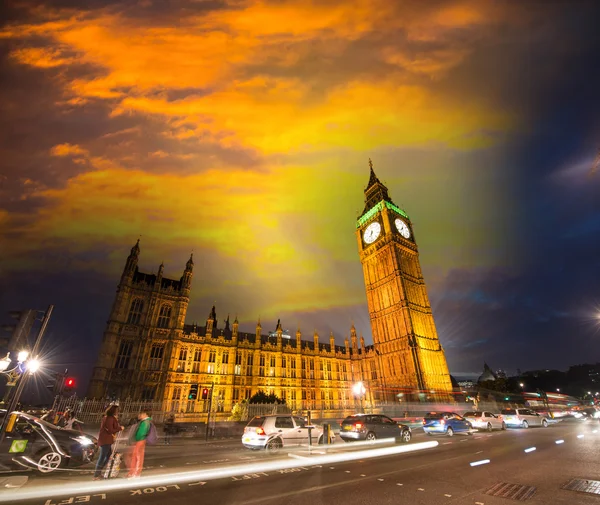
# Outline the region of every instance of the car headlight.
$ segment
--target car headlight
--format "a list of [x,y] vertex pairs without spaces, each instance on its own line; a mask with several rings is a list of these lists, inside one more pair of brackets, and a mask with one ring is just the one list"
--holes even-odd
[[77,441],[80,445],[85,446],[93,445],[94,443],[91,439],[85,436],[80,436],[76,437],[71,437],[71,439]]

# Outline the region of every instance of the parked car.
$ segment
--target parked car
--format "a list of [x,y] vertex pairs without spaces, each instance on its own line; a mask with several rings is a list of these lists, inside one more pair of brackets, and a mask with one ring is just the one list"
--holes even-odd
[[[249,449],[265,449],[271,451],[276,451],[282,447],[286,447],[304,445],[308,445],[309,430],[305,420],[300,417],[289,415],[267,415],[267,416],[255,416],[247,425],[242,436],[242,444]],[[311,444],[322,444],[324,440],[323,428],[319,426],[315,426],[311,431]],[[330,440],[333,444],[335,437],[333,433],[330,433]]]
[[503,409],[501,413],[507,426],[512,427],[528,428],[531,426],[537,426],[548,427],[548,418],[544,415],[528,409],[522,408],[516,409]]
[[[20,412],[13,412],[10,417],[15,416],[14,424],[7,420],[7,428],[11,428],[6,434],[4,441],[0,445],[0,471],[12,471],[25,468],[36,470],[41,473],[49,473],[62,468],[72,468],[81,466],[91,462],[97,452],[97,438],[77,431],[62,429],[31,415]],[[0,411],[0,419],[6,415],[6,411]]]
[[465,413],[463,417],[471,423],[474,428],[486,430],[490,432],[494,429],[505,430],[506,428],[506,424],[503,419],[502,415],[493,413],[486,411],[471,411]]
[[399,423],[384,415],[377,415],[357,414],[346,417],[341,424],[340,437],[343,441],[351,441],[362,440],[373,441],[376,439],[396,438],[403,442],[409,442],[412,437],[411,429],[406,425]]
[[468,435],[472,435],[473,426],[470,422],[458,414],[451,412],[430,412],[425,415],[423,419],[423,429],[428,435],[441,434],[452,436],[456,433],[465,433]]

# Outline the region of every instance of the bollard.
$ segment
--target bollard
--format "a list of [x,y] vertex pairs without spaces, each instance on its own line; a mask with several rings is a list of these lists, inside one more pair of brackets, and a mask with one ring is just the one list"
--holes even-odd
[[331,434],[331,424],[324,424],[323,427],[323,444],[327,444],[328,445],[332,443]]

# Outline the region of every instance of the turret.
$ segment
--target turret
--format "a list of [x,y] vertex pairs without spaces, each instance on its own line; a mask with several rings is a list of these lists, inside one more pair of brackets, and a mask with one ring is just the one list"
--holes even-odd
[[261,344],[261,341],[262,329],[260,321],[260,317],[259,317],[256,328],[255,345],[255,347],[260,348]]
[[365,342],[364,338],[361,332],[360,339],[360,343],[363,354],[365,351]]
[[317,353],[319,350],[319,336],[317,331],[315,328],[313,337],[314,341],[314,349]]
[[237,316],[237,314],[233,323],[232,338],[232,342],[235,344],[237,344],[238,338],[238,330],[239,324]]
[[188,291],[188,295],[191,287],[191,283],[193,272],[193,265],[194,267],[193,258],[193,254],[191,254],[189,259],[186,264],[186,267],[184,271],[181,284],[182,284],[182,289]]
[[301,334],[300,327],[298,327],[296,333],[296,345],[297,349],[301,349]]
[[214,304],[213,306],[210,313],[209,314],[206,325],[206,338],[212,338],[213,330],[216,319],[216,310]]
[[156,289],[160,289],[163,276],[164,272],[164,262],[161,262],[157,274],[156,283],[155,285]]
[[332,330],[330,333],[330,352],[334,353],[335,351],[335,341],[334,336]]
[[132,279],[134,274],[137,269],[137,265],[140,251],[139,242],[139,238],[136,243],[132,248],[128,257],[126,263],[122,276],[121,281],[122,283],[128,280]]
[[276,326],[277,342],[277,347],[280,348],[282,347],[282,337],[283,331],[280,320],[279,318]]
[[349,354],[349,341],[347,337],[346,337],[344,341],[345,348],[346,350],[346,354]]
[[352,324],[351,329],[351,337],[352,349],[357,351],[358,350],[357,341],[357,337],[356,330],[354,326],[354,324]]

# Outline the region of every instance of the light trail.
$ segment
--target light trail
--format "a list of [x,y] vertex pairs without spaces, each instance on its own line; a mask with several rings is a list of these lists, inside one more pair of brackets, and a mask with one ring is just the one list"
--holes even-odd
[[473,466],[478,466],[490,463],[491,461],[488,459],[484,459],[486,460],[475,461],[477,462],[472,462],[471,461],[470,466],[475,467]]
[[337,454],[321,455],[308,459],[292,459],[231,466],[217,469],[189,471],[141,477],[133,480],[119,479],[113,481],[75,482],[71,484],[66,484],[43,486],[33,489],[22,488],[11,492],[9,496],[0,495],[0,503],[15,502],[19,500],[46,499],[57,496],[70,496],[103,493],[153,487],[197,481],[206,481],[242,475],[302,467],[309,467],[327,464],[347,462],[360,459],[369,459],[419,451],[439,446],[437,440],[400,446],[379,448],[357,451],[350,454]]
[[525,453],[529,453],[535,451],[536,449],[536,447],[531,447],[524,450]]
[[562,439],[558,440],[554,443],[559,444],[563,444],[564,442],[564,440]]

